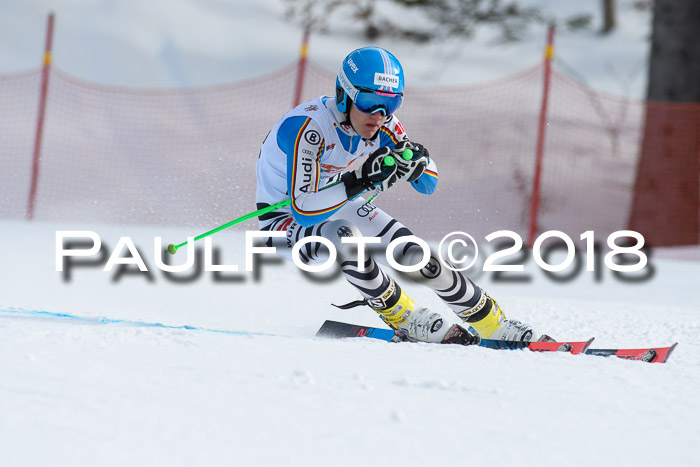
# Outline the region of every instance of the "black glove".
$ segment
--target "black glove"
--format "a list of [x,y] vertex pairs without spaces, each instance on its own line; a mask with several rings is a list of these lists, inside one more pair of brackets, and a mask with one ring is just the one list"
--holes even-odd
[[428,165],[429,161],[429,154],[427,149],[421,144],[408,141],[403,141],[396,144],[394,149],[398,178],[408,182],[413,182],[420,176]]
[[371,153],[361,167],[354,171],[348,172],[342,176],[342,180],[345,186],[348,199],[352,199],[356,197],[366,190],[374,188],[379,188],[382,192],[394,185],[398,180],[397,169],[397,165],[391,149],[387,147],[382,147]]

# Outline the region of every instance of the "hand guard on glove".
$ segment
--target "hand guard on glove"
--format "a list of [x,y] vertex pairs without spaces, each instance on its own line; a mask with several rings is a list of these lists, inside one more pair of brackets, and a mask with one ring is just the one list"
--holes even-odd
[[353,199],[368,189],[379,188],[382,192],[394,185],[398,180],[397,165],[392,150],[387,147],[382,147],[371,153],[361,167],[354,171],[348,172],[342,176],[342,180],[345,186],[348,199]]
[[428,165],[429,161],[429,154],[427,149],[421,144],[408,141],[403,141],[396,144],[394,150],[397,169],[397,174],[399,179],[404,181],[411,182],[415,181],[423,172]]

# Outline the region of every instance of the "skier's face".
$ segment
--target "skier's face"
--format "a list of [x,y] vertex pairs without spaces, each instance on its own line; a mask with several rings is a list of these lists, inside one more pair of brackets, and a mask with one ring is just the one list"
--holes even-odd
[[386,122],[387,118],[382,112],[377,112],[369,114],[361,112],[353,105],[351,105],[349,115],[350,121],[355,131],[362,137],[366,139],[369,139],[373,137],[381,126]]

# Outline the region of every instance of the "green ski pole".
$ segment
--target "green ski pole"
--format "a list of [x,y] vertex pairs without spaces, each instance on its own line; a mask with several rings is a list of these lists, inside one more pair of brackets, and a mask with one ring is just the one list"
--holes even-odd
[[[288,199],[247,214],[195,237],[193,241],[196,241],[237,224],[288,205],[292,202]],[[169,244],[167,250],[171,254],[175,254],[179,248],[187,244],[186,240],[185,242],[176,245],[174,244]]]
[[[194,241],[196,241],[237,224],[272,211],[290,204],[291,200],[288,199],[247,214],[195,237],[194,236]],[[168,244],[167,251],[171,254],[175,254],[179,248],[187,244],[186,241],[179,244]],[[391,166],[395,165],[395,159],[391,156],[386,156],[383,161],[384,165]],[[379,188],[368,200],[368,202],[372,202],[381,192]],[[403,156],[406,160],[411,158],[407,156],[409,151],[412,157],[412,153],[409,149],[405,149]],[[322,189],[325,189],[334,185],[330,185]]]

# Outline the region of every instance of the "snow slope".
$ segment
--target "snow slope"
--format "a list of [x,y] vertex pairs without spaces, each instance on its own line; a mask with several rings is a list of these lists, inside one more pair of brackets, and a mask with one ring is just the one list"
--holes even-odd
[[[176,283],[154,267],[153,237],[176,242],[199,232],[170,229],[0,221],[0,466],[107,466],[252,465],[257,466],[372,465],[695,465],[700,411],[696,388],[700,385],[699,263],[652,257],[649,279],[635,283],[623,282],[606,270],[599,279],[582,271],[566,282],[554,282],[528,263],[526,282],[500,282],[477,272],[472,278],[497,298],[508,314],[562,339],[596,337],[595,347],[680,344],[668,364],[660,365],[593,357],[415,344],[393,345],[370,340],[327,341],[312,337],[326,318],[375,325],[380,321],[370,309],[338,310],[329,305],[358,298],[341,277],[308,278],[290,264],[266,259],[255,273],[204,274]],[[80,78],[107,84],[147,87],[194,86],[233,81],[275,71],[297,59],[300,31],[283,21],[281,1],[169,0],[138,1],[3,0],[0,18],[0,73],[22,70],[40,65],[46,14],[53,9],[57,16],[53,58],[58,67]],[[650,15],[634,11],[632,0],[619,2],[621,27],[607,40],[592,31],[577,33],[557,30],[558,64],[595,88],[619,95],[643,97]],[[413,83],[423,85],[468,84],[507,76],[541,60],[545,28],[518,46],[490,47],[486,35],[473,41],[424,46],[381,42],[400,56]],[[132,236],[151,273],[107,273],[98,264],[73,268],[69,277],[55,270],[56,230],[91,230],[99,233],[110,254],[121,236]],[[220,330],[262,332],[281,336],[256,336],[24,316],[7,310],[34,310]],[[310,58],[333,71],[348,50],[367,44],[344,35],[312,37]],[[223,263],[244,266],[243,234],[227,231],[214,236]],[[559,18],[586,8],[596,16],[599,5],[536,0]],[[442,306],[429,290],[401,281],[418,302],[433,307]]]
[[[175,243],[196,232],[109,226],[55,225],[0,221],[0,309],[40,310],[224,330],[257,331],[288,336],[240,336],[211,332],[23,317],[0,311],[0,466],[302,465],[433,465],[455,463],[474,465],[694,465],[700,406],[695,389],[700,383],[700,357],[697,283],[700,263],[652,259],[653,277],[638,284],[622,283],[605,270],[599,283],[587,272],[566,283],[556,283],[529,267],[530,283],[498,283],[484,274],[474,274],[475,280],[497,297],[507,312],[561,338],[597,337],[595,347],[681,343],[668,363],[661,365],[607,358],[419,344],[388,344],[368,339],[332,341],[311,338],[325,318],[377,325],[379,321],[370,310],[337,310],[328,305],[358,298],[342,278],[312,281],[290,264],[265,260],[256,273],[224,273],[229,282],[216,282],[209,272],[185,284],[173,284],[154,266],[153,237]],[[97,231],[110,255],[120,236],[130,236],[151,272],[116,275],[95,265],[72,268],[69,281],[55,268],[55,231],[83,229]],[[243,236],[237,232],[217,233],[214,245],[222,253],[220,263],[244,265]],[[424,287],[402,281],[416,299],[433,307],[440,304]]]

